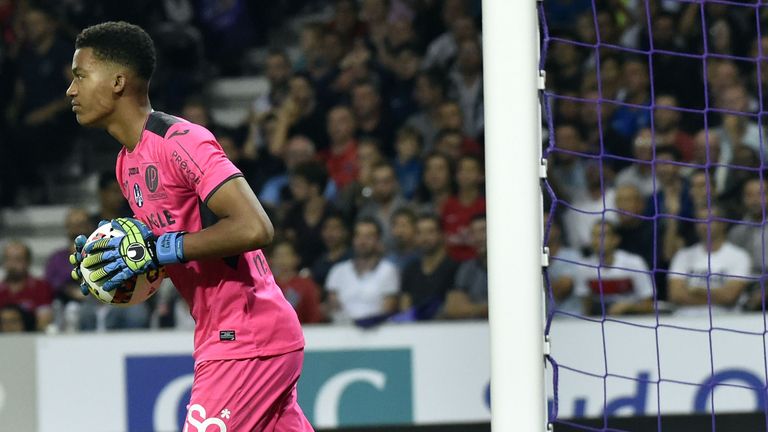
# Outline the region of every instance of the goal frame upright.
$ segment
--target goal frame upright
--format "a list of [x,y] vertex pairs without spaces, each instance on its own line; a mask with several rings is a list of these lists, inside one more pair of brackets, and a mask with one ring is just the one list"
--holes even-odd
[[539,50],[537,0],[484,0],[482,5],[483,21],[483,38],[488,250],[489,313],[491,357],[491,425],[494,432],[546,430],[542,276],[542,201],[540,183],[541,155],[541,126],[538,94],[539,78]]

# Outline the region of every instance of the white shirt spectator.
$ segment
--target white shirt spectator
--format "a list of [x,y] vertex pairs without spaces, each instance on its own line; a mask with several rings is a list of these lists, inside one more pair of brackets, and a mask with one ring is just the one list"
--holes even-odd
[[646,174],[640,171],[636,163],[621,170],[617,175],[615,182],[616,187],[626,185],[632,185],[636,186],[643,196],[646,199],[654,193],[654,177],[650,171]]
[[[574,201],[571,206],[580,211],[569,208],[565,211],[563,218],[564,226],[566,232],[569,246],[578,250],[581,250],[590,246],[591,242],[592,229],[595,223],[602,220],[604,210],[611,209],[616,209],[615,200],[615,188],[606,188],[604,197],[605,203],[603,201],[603,195],[596,199],[586,196]],[[617,213],[613,211],[609,212],[605,212],[605,220],[613,222],[617,221]]]
[[352,320],[370,317],[383,313],[384,301],[387,297],[397,294],[400,289],[400,278],[396,266],[387,260],[381,259],[374,269],[360,275],[354,267],[354,261],[350,259],[339,263],[332,267],[326,281],[327,291],[336,293],[341,307],[332,318],[335,323],[344,323]]
[[[680,278],[685,278],[688,287],[706,289],[708,279],[710,291],[722,288],[732,276],[746,277],[750,275],[752,259],[745,250],[726,241],[717,251],[708,252],[701,243],[682,249],[675,254],[670,265],[669,279]],[[676,315],[693,316],[706,316],[709,312],[709,305],[698,305],[694,306],[680,306],[676,311]],[[733,307],[727,307],[711,304],[712,314],[732,312],[737,310],[738,301]],[[707,278],[708,273],[712,275]]]
[[[576,286],[577,280],[576,276],[581,268],[573,262],[583,262],[584,259],[579,252],[571,248],[561,247],[556,255],[551,259],[548,267],[548,271],[550,283],[554,283],[558,279],[562,277],[569,277],[573,278],[573,289],[570,295],[566,298],[556,303],[557,311],[577,315],[582,315],[583,309],[581,300],[576,294]],[[556,315],[560,317],[565,315]]]
[[581,266],[575,282],[574,295],[579,298],[591,298],[595,305],[590,312],[593,314],[600,313],[601,292],[606,311],[609,305],[618,302],[636,302],[653,297],[653,282],[647,265],[641,256],[618,249],[614,251],[613,261],[610,266],[604,265],[598,268],[600,264],[598,255],[589,256],[583,263],[592,267]]

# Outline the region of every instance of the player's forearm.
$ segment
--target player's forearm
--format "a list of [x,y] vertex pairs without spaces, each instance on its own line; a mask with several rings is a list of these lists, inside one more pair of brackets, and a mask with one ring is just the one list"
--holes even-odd
[[236,255],[244,252],[261,248],[271,243],[274,233],[273,226],[264,215],[265,221],[242,221],[232,218],[223,218],[213,225],[199,232],[185,234],[183,242],[183,256],[186,261],[215,258],[221,258]]

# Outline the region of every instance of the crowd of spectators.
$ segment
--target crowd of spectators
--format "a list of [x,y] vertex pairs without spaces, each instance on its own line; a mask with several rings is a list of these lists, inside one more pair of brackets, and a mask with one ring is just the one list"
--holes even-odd
[[[152,106],[211,128],[228,157],[238,166],[268,212],[276,228],[275,240],[266,252],[272,272],[303,323],[354,323],[365,326],[384,322],[441,319],[483,319],[487,317],[487,289],[483,143],[483,97],[480,0],[381,0],[273,1],[268,8],[255,1],[138,1],[127,12],[103,2],[83,0],[40,2],[12,1],[0,2],[2,49],[2,135],[10,137],[3,153],[0,188],[4,206],[56,203],[39,182],[69,154],[76,139],[91,139],[77,128],[64,95],[69,78],[73,36],[84,26],[108,19],[123,19],[142,25],[154,37],[158,50],[158,70],[152,84]],[[129,308],[111,308],[83,295],[68,277],[68,246],[48,258],[44,277],[30,274],[30,248],[22,242],[7,241],[1,254],[6,277],[0,284],[0,331],[27,329],[75,331],[170,327],[191,328],[189,313],[169,282],[149,302]],[[246,123],[236,128],[215,124],[204,89],[215,77],[260,74],[270,82],[268,91],[253,101]],[[68,238],[93,231],[97,220],[130,215],[112,170],[100,175],[98,215],[73,206],[65,221]],[[294,46],[270,46],[271,31],[300,23]],[[269,48],[262,65],[243,65],[243,53],[254,47]],[[298,20],[305,14],[324,19]]]
[[765,59],[768,42],[768,9],[742,2],[626,1],[555,1],[543,2],[548,26],[546,68],[547,106],[551,115],[544,149],[549,161],[550,192],[547,197],[548,246],[553,257],[549,270],[549,310],[561,316],[644,314],[657,312],[699,316],[765,310],[764,278],[767,253],[765,229],[768,183],[765,179],[766,143],[763,97],[768,86],[768,64]]

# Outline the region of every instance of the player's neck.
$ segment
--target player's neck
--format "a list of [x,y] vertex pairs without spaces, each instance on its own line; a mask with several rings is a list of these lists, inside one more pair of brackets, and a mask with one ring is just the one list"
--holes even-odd
[[125,147],[128,151],[132,151],[138,144],[141,138],[142,133],[149,115],[152,110],[148,99],[143,103],[133,104],[125,106],[123,110],[116,112],[115,120],[109,123],[106,128],[108,133]]

